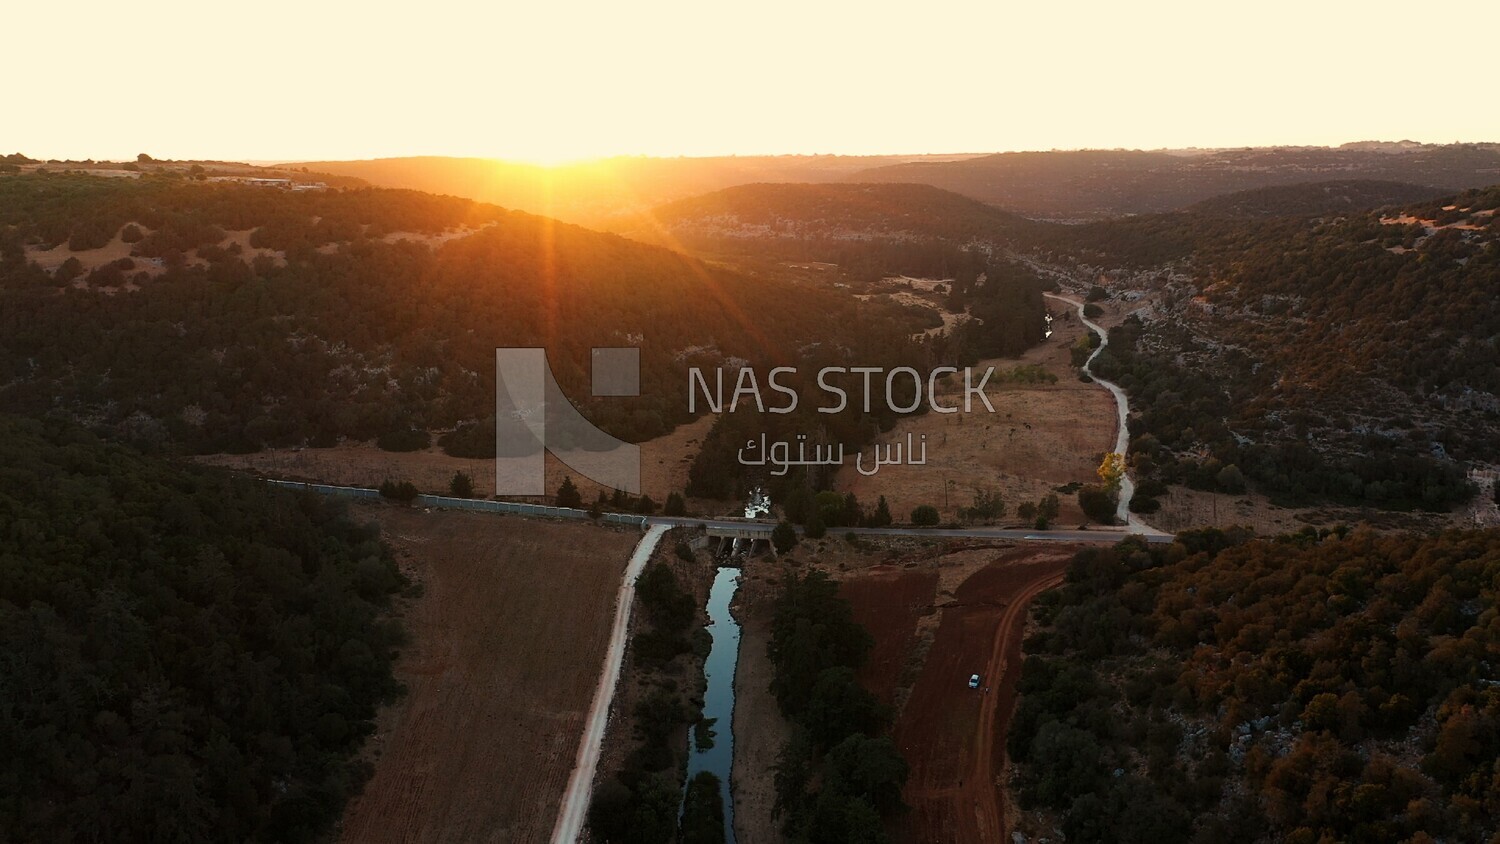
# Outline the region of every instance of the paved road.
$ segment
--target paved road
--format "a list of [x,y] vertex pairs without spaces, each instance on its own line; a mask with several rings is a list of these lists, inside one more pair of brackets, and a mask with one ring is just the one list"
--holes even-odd
[[[1086,530],[1036,530],[986,527],[954,528],[920,528],[892,526],[883,528],[832,528],[836,534],[849,533],[865,536],[892,536],[997,539],[1022,541],[1115,543],[1128,536],[1124,528],[1099,527]],[[562,518],[582,521],[590,518],[585,510],[540,505],[456,498],[432,495],[420,495],[416,502],[419,506],[457,509],[534,517]],[[646,528],[658,525],[695,527],[700,525],[721,530],[738,530],[769,535],[777,523],[767,520],[650,516],[627,514],[605,514],[604,518],[614,523]],[[372,489],[266,479],[268,483],[281,487],[340,497],[380,501],[379,491]],[[1171,542],[1172,535],[1157,532],[1143,536],[1149,542]]]
[[632,554],[616,599],[615,619],[603,668],[593,699],[568,785],[563,797],[551,840],[555,844],[574,844],[582,831],[590,803],[592,785],[597,767],[610,708],[621,671],[636,581],[663,535],[670,529],[668,525],[657,524],[647,531]]
[[[894,526],[883,528],[829,528],[834,535],[849,533],[861,536],[889,536],[996,539],[1026,541],[1116,543],[1130,535],[1125,529],[1063,530],[1038,531],[1034,530],[985,527],[957,528],[919,528]],[[646,519],[648,524],[681,527],[695,527],[701,525],[707,528],[721,530],[741,530],[769,535],[776,524],[770,522],[745,519],[725,519],[653,516]],[[1153,533],[1141,535],[1149,542],[1170,543],[1174,538],[1171,534]]]

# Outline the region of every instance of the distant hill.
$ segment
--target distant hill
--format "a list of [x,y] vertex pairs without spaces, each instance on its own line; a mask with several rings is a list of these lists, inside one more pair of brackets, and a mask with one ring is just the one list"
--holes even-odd
[[278,179],[306,185],[321,184],[330,187],[368,187],[363,179],[324,172],[316,172],[301,166],[262,165],[212,160],[168,160],[142,156],[130,161],[35,159],[19,153],[0,155],[0,175],[20,173],[52,173],[75,172],[104,177],[135,178],[145,174],[179,176],[197,179]]
[[1451,194],[1449,190],[1399,182],[1368,180],[1345,180],[1270,187],[1238,192],[1211,198],[1190,206],[1189,211],[1205,214],[1243,217],[1295,216],[1345,212],[1355,212],[1390,206],[1413,204]]
[[311,162],[289,166],[362,179],[373,185],[460,196],[598,228],[628,226],[628,216],[668,201],[742,184],[766,182],[832,182],[869,168],[915,161],[950,161],[970,157],[961,155],[853,156],[817,155],[680,158],[624,157],[551,167],[483,158],[411,157],[368,160]]
[[1036,228],[1039,224],[961,195],[922,184],[753,184],[734,187],[662,205],[650,213],[652,225],[682,238],[895,238],[936,238],[959,244],[975,240],[994,241]]
[[949,162],[923,162],[893,165],[851,174],[847,182],[926,183],[1028,216],[1047,218],[1092,218],[1179,210],[1218,195],[1272,186],[1338,179],[1382,180],[1434,186],[1451,192],[1500,182],[1500,149],[1488,144],[1375,147],[1366,144],[1343,148],[1273,148],[1185,152],[1096,150],[1006,153]]

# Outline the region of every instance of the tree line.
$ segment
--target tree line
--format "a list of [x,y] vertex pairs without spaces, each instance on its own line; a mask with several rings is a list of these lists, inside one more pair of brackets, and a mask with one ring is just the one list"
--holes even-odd
[[320,841],[369,772],[355,754],[373,730],[376,706],[400,693],[390,667],[405,633],[391,615],[390,599],[405,583],[374,528],[350,522],[339,503],[307,493],[290,493],[216,470],[168,464],[101,441],[73,424],[0,417],[0,718],[0,829],[11,840],[200,841]]

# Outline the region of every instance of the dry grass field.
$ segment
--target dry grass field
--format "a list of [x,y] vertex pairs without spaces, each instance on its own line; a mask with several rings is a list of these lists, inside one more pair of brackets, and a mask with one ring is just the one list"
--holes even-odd
[[[371,444],[347,444],[327,449],[270,449],[247,455],[212,455],[198,458],[203,462],[276,478],[365,487],[376,487],[385,479],[411,480],[422,492],[447,495],[451,478],[459,470],[472,476],[478,497],[490,497],[494,490],[494,464],[491,460],[450,457],[436,446],[420,451],[401,453],[384,451]],[[668,434],[642,444],[642,490],[660,505],[670,492],[681,492],[686,485],[689,466],[714,420],[707,415]],[[573,478],[587,502],[601,489],[548,454],[546,468],[547,490],[554,493],[566,475]]]
[[[972,505],[975,489],[992,489],[1007,503],[1007,516],[999,521],[1013,521],[1017,504],[1036,500],[1062,484],[1096,482],[1100,454],[1113,447],[1115,432],[1114,400],[1102,386],[1080,382],[1071,364],[1069,348],[1085,330],[1072,313],[1061,304],[1048,300],[1055,317],[1053,335],[1018,359],[981,361],[976,372],[993,365],[997,374],[1016,366],[1038,365],[1058,378],[1054,385],[999,384],[993,376],[986,391],[995,412],[991,414],[975,397],[968,413],[929,413],[909,418],[878,439],[882,443],[905,442],[907,434],[916,439],[926,434],[926,464],[885,466],[872,476],[861,475],[850,458],[837,476],[837,489],[855,492],[861,501],[871,503],[884,494],[896,519],[905,520],[916,506],[927,504],[938,507],[945,521],[956,520],[959,508]],[[1073,495],[1059,495],[1062,510],[1057,525],[1077,525],[1084,520]],[[961,403],[963,385],[957,382],[945,392],[940,390],[942,404]]]
[[606,649],[617,587],[638,534],[591,525],[363,504],[353,513],[376,520],[406,573],[424,588],[403,613],[412,640],[397,665],[397,675],[409,692],[379,715],[377,732],[366,747],[375,771],[362,794],[349,804],[341,825],[343,842],[542,842],[548,839],[571,768]]

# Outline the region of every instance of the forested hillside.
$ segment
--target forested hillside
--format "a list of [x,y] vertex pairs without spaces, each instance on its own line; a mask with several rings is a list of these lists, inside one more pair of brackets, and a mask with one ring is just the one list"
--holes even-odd
[[399,692],[389,669],[402,629],[387,616],[389,598],[403,580],[374,531],[348,521],[334,503],[308,495],[298,496],[216,471],[172,466],[99,441],[71,424],[0,417],[0,749],[0,841],[313,841],[323,834],[365,775],[353,756],[372,729],[376,704]]
[[1391,181],[1369,180],[1342,180],[1323,182],[1303,183],[1255,189],[1216,196],[1190,206],[1188,210],[1202,214],[1251,217],[1290,216],[1303,216],[1356,211],[1411,204],[1438,198],[1452,192],[1444,189]]
[[1040,629],[1026,641],[1020,703],[1007,740],[1022,808],[1054,811],[1069,842],[1362,842],[1488,841],[1500,831],[1500,682],[1495,659],[1500,650],[1500,532],[1453,532],[1429,536],[1387,536],[1339,530],[1257,542],[1216,531],[1184,533],[1170,547],[1134,542],[1079,553],[1062,588],[1041,596],[1033,612]]
[[[687,419],[686,368],[737,359],[759,367],[795,361],[809,344],[860,361],[882,361],[907,345],[913,322],[895,309],[775,278],[749,278],[663,249],[465,200],[388,190],[300,192],[157,177],[109,180],[75,175],[0,176],[0,402],[13,411],[39,414],[58,410],[140,445],[202,451],[247,451],[266,446],[327,445],[341,436],[402,447],[425,442],[426,430],[472,425],[465,454],[493,448],[482,431],[493,413],[494,348],[542,345],[561,384],[603,428],[633,441],[659,434]],[[626,345],[642,349],[641,398],[588,402],[590,347]]]
[[1500,302],[1492,293],[1500,283],[1500,188],[1394,212],[1256,223],[1201,235],[1190,265],[1191,281],[1181,275],[1159,278],[1160,304],[1116,329],[1096,368],[1140,400],[1133,459],[1144,473],[1237,493],[1242,473],[1289,502],[1326,498],[1399,507],[1442,507],[1468,494],[1461,470],[1448,460],[1491,462],[1500,444]]

